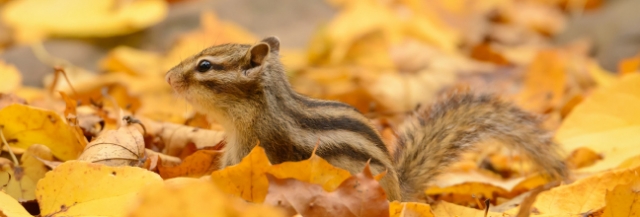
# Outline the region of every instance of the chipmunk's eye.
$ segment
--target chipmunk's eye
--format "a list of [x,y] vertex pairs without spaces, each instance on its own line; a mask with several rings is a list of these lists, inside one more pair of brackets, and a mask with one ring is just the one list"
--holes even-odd
[[211,63],[211,62],[207,60],[203,60],[199,62],[196,68],[198,72],[206,72],[212,69],[217,70],[223,70],[223,66],[218,64]]
[[198,72],[206,72],[212,68],[212,63],[206,60],[203,60],[199,62],[196,68]]

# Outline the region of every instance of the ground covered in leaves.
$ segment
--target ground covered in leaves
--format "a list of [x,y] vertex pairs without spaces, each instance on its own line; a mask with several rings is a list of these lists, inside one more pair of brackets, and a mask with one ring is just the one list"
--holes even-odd
[[444,92],[460,89],[495,93],[544,118],[544,126],[555,133],[555,140],[563,146],[565,160],[571,168],[571,178],[562,182],[550,182],[515,150],[506,150],[497,142],[479,143],[476,151],[467,154],[424,190],[424,202],[387,201],[378,181],[385,174],[372,174],[367,166],[357,175],[334,167],[315,154],[308,160],[271,165],[261,147],[256,147],[240,164],[217,170],[224,145],[225,131],[216,123],[211,123],[174,94],[164,79],[164,73],[183,59],[207,46],[224,43],[253,43],[262,38],[232,22],[219,19],[211,10],[200,15],[200,27],[180,36],[167,52],[153,52],[126,46],[113,47],[98,63],[99,71],[90,71],[48,53],[40,43],[50,38],[82,39],[127,35],[150,27],[165,19],[168,9],[180,1],[50,0],[0,0],[0,52],[12,46],[29,45],[40,61],[50,67],[41,87],[24,86],[22,81],[33,72],[21,72],[9,62],[0,61],[0,216],[12,217],[41,216],[401,216],[640,216],[640,114],[640,54],[620,61],[616,70],[606,70],[589,55],[593,48],[589,41],[578,40],[562,45],[553,44],[550,39],[564,28],[568,19],[597,10],[608,1],[532,0],[432,0],[426,1],[328,0],[337,12],[331,20],[319,27],[305,49],[285,48],[280,52],[294,88],[299,92],[318,98],[339,100],[353,105],[370,118],[379,129],[392,152],[395,128],[417,104],[432,102]]

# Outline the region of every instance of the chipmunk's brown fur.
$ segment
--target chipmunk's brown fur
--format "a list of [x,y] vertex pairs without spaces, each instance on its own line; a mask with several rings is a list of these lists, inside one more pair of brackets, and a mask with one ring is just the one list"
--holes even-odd
[[271,36],[254,45],[227,44],[211,47],[185,60],[167,73],[166,78],[169,84],[198,110],[222,124],[228,135],[222,167],[238,164],[259,141],[271,162],[275,164],[287,161],[299,161],[309,158],[315,146],[319,140],[317,154],[331,163],[352,173],[359,173],[367,161],[371,160],[372,172],[377,173],[387,171],[381,182],[390,200],[411,200],[420,195],[430,180],[474,143],[489,138],[498,139],[522,151],[555,178],[566,174],[566,169],[557,152],[557,147],[551,140],[549,135],[538,126],[538,121],[528,114],[509,104],[487,95],[477,96],[467,93],[450,95],[447,99],[432,106],[421,107],[399,128],[398,149],[393,159],[378,133],[368,120],[351,106],[338,102],[312,99],[294,92],[290,86],[279,59],[279,40]]

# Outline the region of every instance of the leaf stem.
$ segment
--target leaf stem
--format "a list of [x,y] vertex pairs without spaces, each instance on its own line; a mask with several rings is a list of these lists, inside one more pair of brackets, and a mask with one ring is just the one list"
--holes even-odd
[[3,146],[4,145],[8,146],[7,147],[7,149],[14,162],[15,167],[16,166],[19,166],[19,162],[14,153],[13,153],[11,148],[6,140],[4,136],[3,131],[4,126],[0,126],[0,138],[2,139],[2,143],[3,145],[0,145],[0,152]]

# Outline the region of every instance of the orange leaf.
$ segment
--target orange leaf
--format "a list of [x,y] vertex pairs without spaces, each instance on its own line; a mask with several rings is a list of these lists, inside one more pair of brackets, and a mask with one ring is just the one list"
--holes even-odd
[[222,151],[210,150],[199,150],[184,159],[180,165],[174,166],[164,166],[161,164],[158,165],[159,174],[163,179],[167,179],[175,177],[183,176],[190,177],[200,177],[213,171],[219,168],[219,160],[222,154]]
[[559,51],[550,50],[540,51],[527,70],[522,91],[517,97],[516,102],[525,109],[533,112],[544,113],[551,109],[554,109],[559,107],[564,95],[566,77],[565,72],[566,63],[565,58]]
[[248,201],[259,203],[263,202],[265,198],[269,184],[265,174],[271,166],[263,148],[257,145],[239,164],[227,167],[221,170],[214,171],[211,176],[213,183],[226,193],[238,196]]
[[438,187],[432,187],[426,190],[425,193],[431,196],[438,196],[437,198],[450,202],[458,204],[475,204],[476,198],[481,197],[479,198],[490,199],[494,202],[497,196],[504,196],[508,194],[508,191],[500,187],[485,183],[468,182],[442,188]]
[[309,159],[297,162],[285,162],[277,165],[273,165],[267,172],[280,179],[289,178],[293,178],[301,181],[321,185],[325,191],[333,191],[345,180],[351,176],[351,175],[348,171],[335,167],[325,160],[318,156],[314,152]]
[[638,54],[638,55],[621,60],[618,65],[618,71],[620,75],[624,75],[632,73],[636,73],[640,71],[640,54]]

